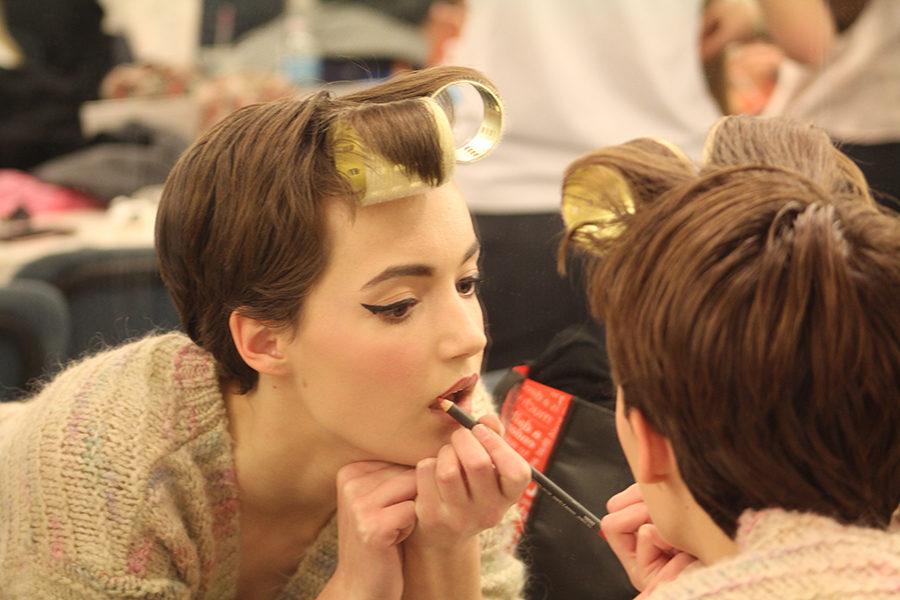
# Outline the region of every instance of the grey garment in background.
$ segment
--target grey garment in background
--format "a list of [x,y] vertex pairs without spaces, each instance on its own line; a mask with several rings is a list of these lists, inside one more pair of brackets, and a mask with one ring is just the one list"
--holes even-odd
[[[241,37],[246,33],[266,24],[281,16],[284,11],[285,0],[202,0],[201,27],[200,42],[201,46],[212,46],[219,43],[230,43]],[[230,29],[226,31],[217,31],[217,28],[228,27],[228,24],[222,24],[223,14],[229,11],[233,11],[231,18]],[[217,35],[226,37],[229,39],[217,39]]]
[[390,14],[356,2],[321,3],[312,14],[311,28],[320,57],[345,59],[364,58],[384,58],[422,66],[428,58],[429,50],[427,41],[420,26],[394,17]]
[[181,327],[180,318],[172,300],[161,279],[157,258],[154,248],[125,248],[86,249],[43,256],[23,265],[14,276],[14,281],[39,281],[56,287],[65,299],[71,328],[64,359],[69,360],[85,356],[153,332],[177,330]]
[[180,154],[188,147],[188,142],[180,136],[163,130],[149,128],[136,123],[131,123],[116,131],[98,137],[98,143],[45,162],[33,169],[32,173],[43,181],[77,190],[107,202],[119,196],[128,196],[146,186],[163,183]]
[[428,15],[431,6],[435,0],[319,0],[320,5],[353,5],[366,6],[391,17],[416,25],[422,24]]

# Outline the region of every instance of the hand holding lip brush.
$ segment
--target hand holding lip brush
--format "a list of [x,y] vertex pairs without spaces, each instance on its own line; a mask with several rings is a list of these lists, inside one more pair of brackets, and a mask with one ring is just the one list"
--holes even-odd
[[[531,471],[532,479],[552,498],[587,527],[595,529],[600,536],[605,538],[600,527],[600,519],[551,480],[532,466]],[[478,423],[469,415],[449,400],[445,399],[440,402],[440,407],[464,427],[471,430]]]

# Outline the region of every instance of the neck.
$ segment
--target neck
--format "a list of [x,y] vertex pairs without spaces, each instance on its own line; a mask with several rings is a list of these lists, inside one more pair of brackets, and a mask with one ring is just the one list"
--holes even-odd
[[322,438],[303,413],[302,405],[293,394],[282,391],[287,389],[261,378],[256,388],[245,395],[226,390],[224,395],[229,419],[229,429],[234,442],[234,457],[240,494],[242,519],[275,524],[287,521],[308,534],[316,532],[324,526],[336,509],[336,490],[335,483],[337,471],[351,460],[336,451],[337,445]]
[[705,565],[709,565],[737,554],[739,550],[738,544],[724,533],[707,513],[697,502],[679,477],[677,491],[673,494],[678,498],[672,503],[679,508],[678,515],[677,536],[680,542],[677,546],[694,555]]
[[737,554],[739,550],[737,543],[726,535],[704,512],[700,522],[694,526],[698,540],[702,540],[702,544],[698,544],[695,554],[704,565],[709,565]]

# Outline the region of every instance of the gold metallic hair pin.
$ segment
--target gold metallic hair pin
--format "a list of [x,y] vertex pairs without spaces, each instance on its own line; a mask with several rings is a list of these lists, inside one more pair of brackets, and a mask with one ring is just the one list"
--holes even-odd
[[[436,184],[441,185],[451,178],[455,164],[474,162],[486,156],[498,143],[502,130],[503,111],[500,99],[491,88],[475,80],[461,79],[444,85],[429,96],[418,98],[433,116],[442,153],[442,167],[443,179]],[[434,186],[409,172],[403,165],[393,163],[367,146],[351,125],[345,121],[340,120],[332,127],[332,141],[336,170],[347,179],[362,206],[383,202],[419,193]],[[483,118],[475,135],[460,147],[456,147],[451,123],[444,106],[452,107],[451,86],[470,84],[479,94],[484,105]]]

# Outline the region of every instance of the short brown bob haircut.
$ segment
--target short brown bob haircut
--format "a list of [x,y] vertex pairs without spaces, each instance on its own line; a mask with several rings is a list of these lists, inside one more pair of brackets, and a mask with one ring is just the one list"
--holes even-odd
[[491,82],[474,70],[456,67],[438,67],[408,74],[339,98],[324,90],[299,100],[285,100],[249,106],[233,112],[195,142],[178,161],[167,179],[157,216],[156,241],[162,277],[175,302],[188,336],[216,358],[222,380],[237,384],[244,393],[256,386],[259,374],[243,362],[234,345],[227,321],[234,310],[278,327],[295,327],[303,301],[324,272],[330,252],[325,218],[327,202],[337,199],[355,205],[356,200],[347,179],[337,171],[329,132],[336,122],[349,123],[368,147],[430,185],[442,184],[446,178],[434,115],[418,99],[460,79],[475,80],[493,89]]
[[860,171],[818,129],[784,120],[732,116],[719,122],[708,137],[704,161],[699,170],[668,144],[645,139],[597,151],[577,161],[569,168],[563,190],[581,195],[575,202],[594,204],[601,226],[573,223],[567,246],[586,249],[593,264],[589,281],[591,308],[606,327],[608,352],[617,384],[623,389],[626,410],[638,408],[656,430],[671,441],[683,479],[694,497],[724,532],[733,537],[739,515],[746,509],[781,508],[827,515],[843,523],[886,528],[900,498],[900,218],[875,207]]

